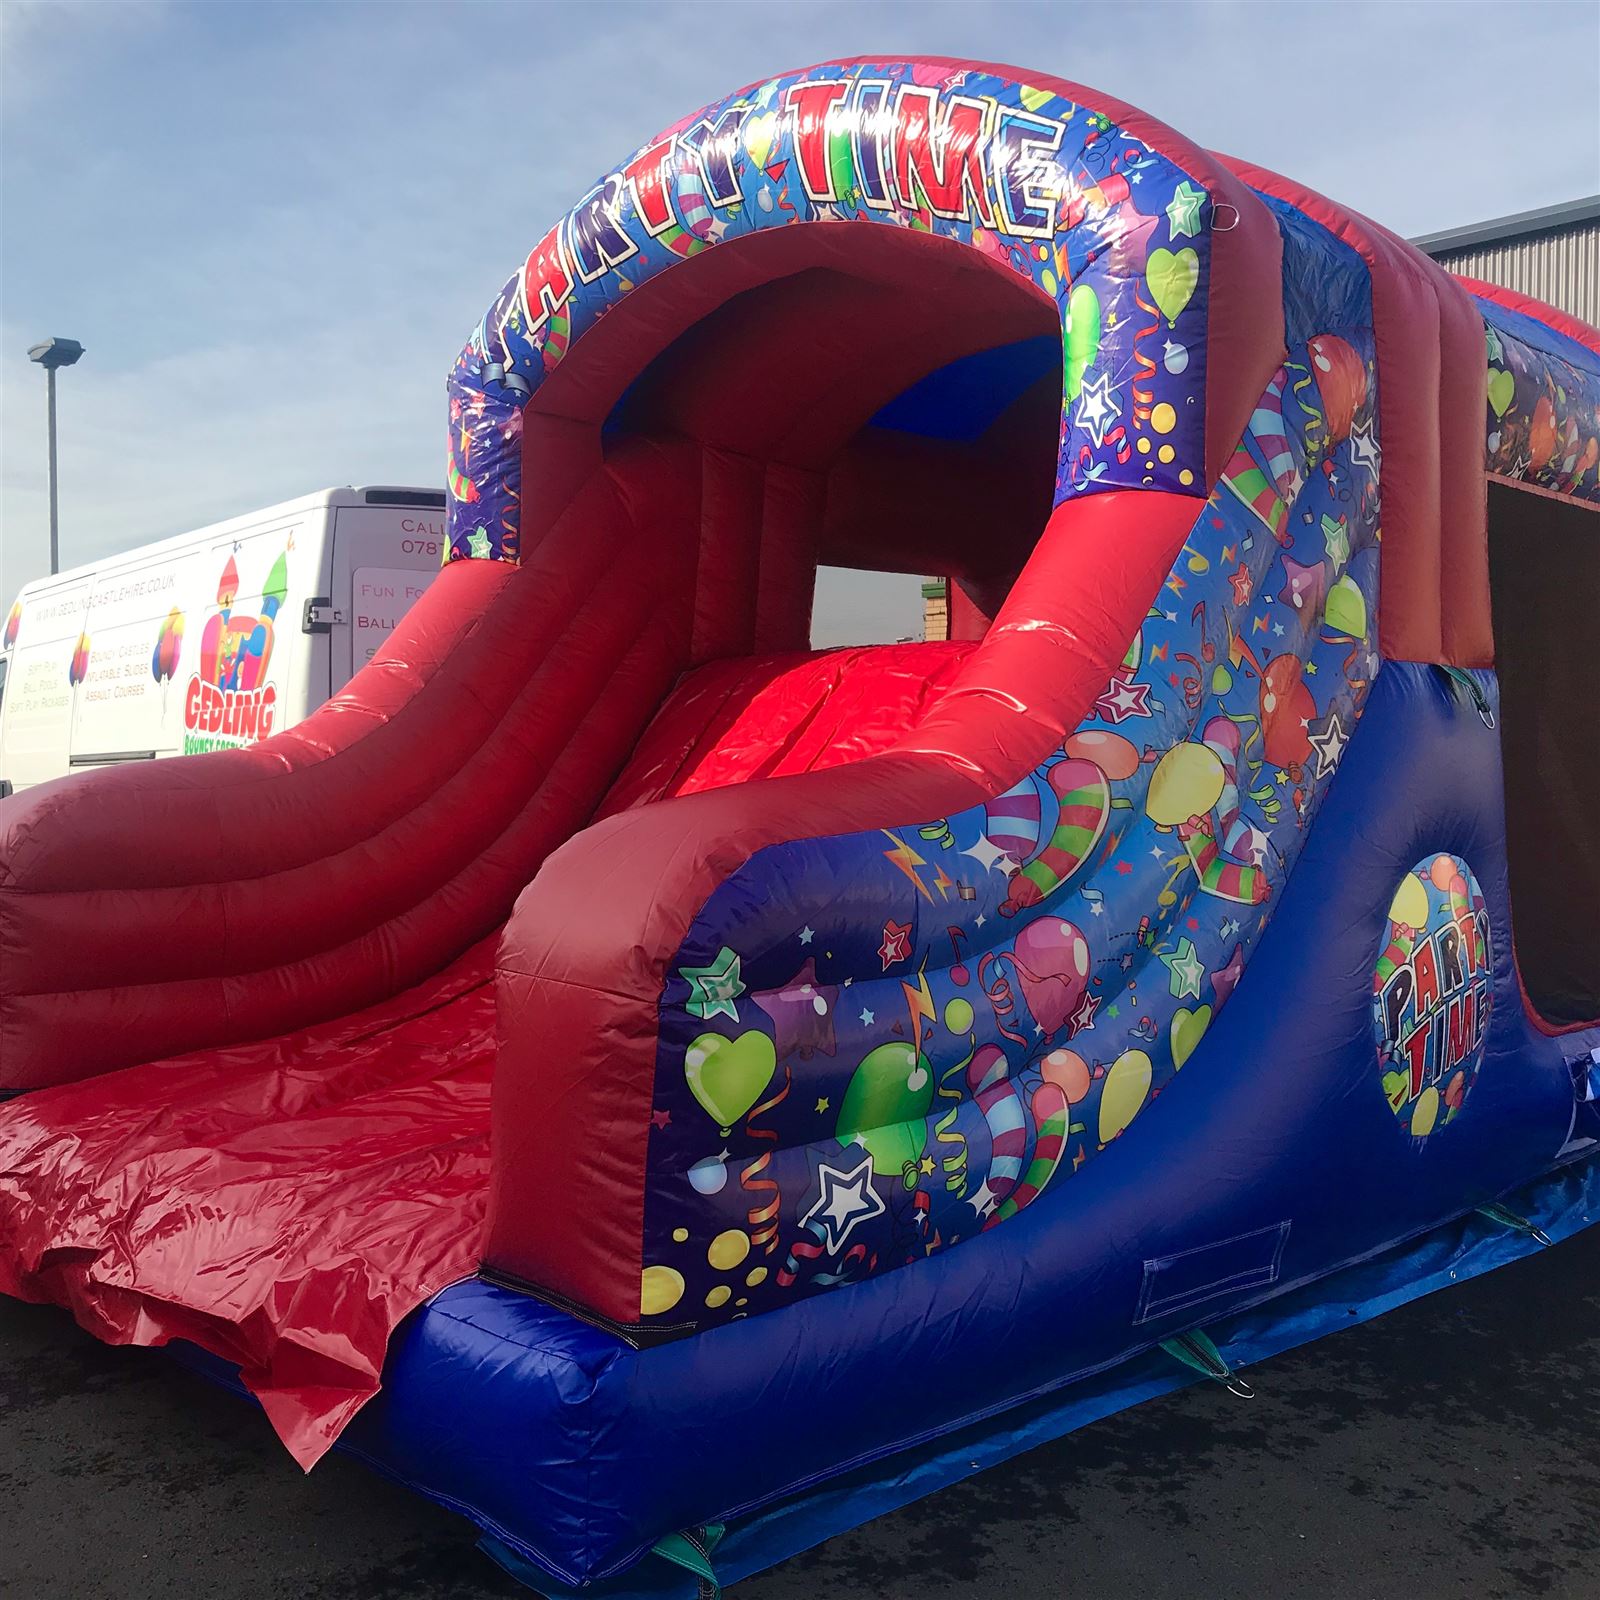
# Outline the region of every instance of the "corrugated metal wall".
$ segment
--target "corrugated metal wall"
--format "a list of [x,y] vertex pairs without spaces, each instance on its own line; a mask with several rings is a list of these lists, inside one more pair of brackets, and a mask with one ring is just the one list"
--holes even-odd
[[1454,273],[1477,278],[1525,293],[1600,327],[1600,221],[1591,220],[1568,228],[1435,254],[1434,259]]

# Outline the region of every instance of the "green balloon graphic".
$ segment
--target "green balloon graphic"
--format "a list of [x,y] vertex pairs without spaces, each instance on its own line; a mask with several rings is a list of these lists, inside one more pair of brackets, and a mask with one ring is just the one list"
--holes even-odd
[[1324,614],[1327,624],[1336,631],[1358,639],[1365,639],[1368,631],[1368,620],[1365,599],[1360,589],[1347,574],[1338,579],[1327,594]]
[[1068,400],[1075,400],[1081,391],[1083,374],[1096,360],[1101,336],[1101,314],[1097,296],[1089,285],[1081,283],[1072,288],[1068,302],[1068,315],[1064,330],[1065,390]]
[[908,1189],[915,1186],[915,1166],[926,1145],[926,1118],[934,1093],[933,1073],[925,1057],[908,1043],[895,1041],[875,1047],[858,1064],[841,1107],[836,1132],[841,1145],[860,1144],[871,1156],[875,1175],[905,1175]]
[[725,1137],[753,1106],[772,1079],[777,1065],[773,1040],[759,1030],[750,1030],[733,1039],[712,1032],[699,1035],[690,1045],[685,1056],[685,1077],[691,1092]]

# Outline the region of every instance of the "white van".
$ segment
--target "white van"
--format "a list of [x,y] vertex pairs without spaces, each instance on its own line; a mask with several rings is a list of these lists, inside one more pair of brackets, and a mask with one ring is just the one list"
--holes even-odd
[[116,763],[241,746],[293,725],[335,692],[367,661],[439,570],[445,538],[444,493],[408,488],[334,488],[31,583],[22,590],[5,623],[0,661],[0,797],[70,772]]

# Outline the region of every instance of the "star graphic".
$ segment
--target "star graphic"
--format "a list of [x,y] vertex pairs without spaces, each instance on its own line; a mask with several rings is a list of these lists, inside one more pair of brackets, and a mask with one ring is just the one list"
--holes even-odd
[[1067,1019],[1070,1037],[1094,1029],[1094,1018],[1099,1005],[1099,997],[1086,989]]
[[[1209,974],[1213,984],[1216,1004],[1219,1009],[1231,995],[1238,982],[1243,970],[1242,944],[1236,944],[1223,967]],[[1239,925],[1234,922],[1233,926],[1236,932]]]
[[935,1163],[933,1158],[925,1155],[918,1164],[917,1170],[924,1176],[933,1174],[935,1168]]
[[1174,953],[1162,955],[1161,960],[1170,969],[1169,990],[1175,998],[1199,997],[1206,968],[1197,956],[1192,941],[1185,936]]
[[1494,361],[1500,361],[1502,354],[1502,346],[1498,335],[1493,327],[1486,327],[1486,345],[1489,358]]
[[966,1203],[972,1206],[979,1216],[986,1217],[995,1209],[996,1201],[985,1180],[978,1189],[966,1199]]
[[1160,863],[1164,858],[1164,852],[1161,846],[1158,844],[1152,846],[1150,853],[1153,859]]
[[667,1110],[657,1110],[652,1112],[651,1117],[652,1126],[659,1130],[663,1130],[670,1126],[671,1120],[671,1113]]
[[976,861],[982,870],[987,873],[997,864],[1008,860],[1007,854],[985,835],[980,835],[975,844],[961,853]]
[[1371,421],[1367,420],[1350,432],[1350,457],[1353,464],[1362,468],[1376,481],[1379,475],[1381,463],[1381,451],[1372,429]]
[[474,529],[467,542],[470,556],[475,559],[484,559],[490,556],[492,548],[489,536],[481,526]]
[[983,913],[979,913],[975,919],[975,926],[981,928],[985,925],[987,918]]
[[1336,567],[1342,566],[1348,559],[1350,554],[1350,546],[1348,534],[1344,522],[1327,514],[1321,516],[1321,529],[1324,539],[1327,556]]
[[810,945],[814,938],[814,930],[807,925],[801,929],[799,935],[799,939],[802,945]]
[[820,1114],[826,1113],[830,1108],[830,1101],[828,1097],[824,1096],[818,1098],[815,1104],[814,1109],[815,1113]]
[[1329,714],[1324,728],[1319,731],[1308,731],[1308,740],[1317,756],[1315,777],[1321,779],[1334,771],[1348,740],[1348,734],[1339,717],[1338,710],[1334,709]]
[[1253,578],[1246,565],[1241,561],[1236,570],[1228,576],[1232,588],[1234,605],[1241,607],[1247,606],[1252,598],[1253,590]]
[[1104,905],[1102,900],[1096,900],[1091,903],[1090,911],[1091,915],[1098,917],[1104,915]]
[[861,1023],[865,1026],[871,1026],[875,1020],[875,1013],[871,1010],[864,1007],[860,1014]]
[[1146,717],[1152,715],[1149,706],[1150,685],[1137,681],[1125,670],[1114,673],[1106,690],[1097,701],[1094,708],[1095,714],[1114,724],[1135,716]]
[[909,959],[911,924],[899,924],[891,918],[884,925],[882,942],[878,950],[884,972],[898,962]]
[[808,957],[802,967],[788,983],[776,989],[752,993],[752,1000],[773,1020],[776,1052],[780,1060],[797,1051],[801,1060],[807,1060],[818,1051],[831,1057],[835,1050],[833,1014],[839,991],[837,985],[824,985],[817,980],[814,958]]
[[871,1184],[872,1157],[868,1155],[855,1167],[847,1171],[823,1165],[819,1168],[821,1191],[818,1199],[801,1219],[802,1227],[813,1227],[822,1239],[827,1255],[836,1255],[843,1247],[850,1234],[861,1222],[883,1214],[886,1206]]
[[1110,373],[1102,373],[1096,380],[1083,383],[1074,423],[1088,432],[1096,448],[1103,446],[1108,426],[1122,414],[1122,409],[1113,392]]
[[1165,209],[1172,237],[1193,236],[1199,233],[1205,196],[1203,192],[1183,181],[1178,186],[1171,201]]
[[713,963],[703,968],[684,967],[678,973],[691,986],[691,995],[685,1003],[685,1010],[704,1021],[721,1014],[737,1021],[736,999],[747,991],[740,974],[740,956],[724,946]]

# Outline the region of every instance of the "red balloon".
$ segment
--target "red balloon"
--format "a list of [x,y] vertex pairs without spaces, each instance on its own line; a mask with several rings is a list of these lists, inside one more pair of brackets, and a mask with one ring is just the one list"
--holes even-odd
[[1329,446],[1336,444],[1348,436],[1355,415],[1366,395],[1367,375],[1365,366],[1358,354],[1345,340],[1333,335],[1322,335],[1310,341],[1309,348],[1314,373],[1321,398]]
[[1553,406],[1548,396],[1541,395],[1535,406],[1530,425],[1529,437],[1530,469],[1536,471],[1545,466],[1554,454],[1557,437]]
[[1286,654],[1273,658],[1263,673],[1259,695],[1260,717],[1267,759],[1280,766],[1302,765],[1311,755],[1307,723],[1317,715],[1314,699],[1302,679],[1302,663],[1298,657]]

